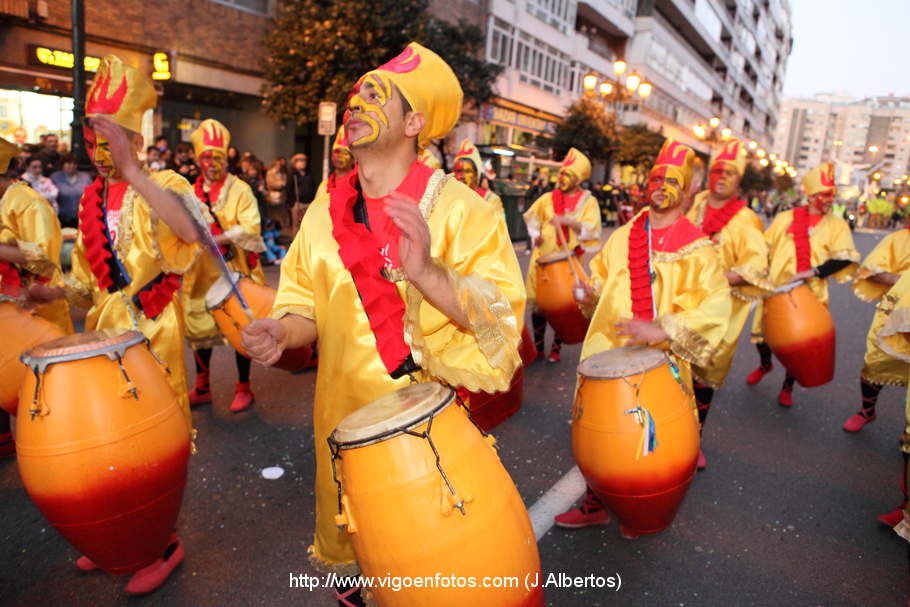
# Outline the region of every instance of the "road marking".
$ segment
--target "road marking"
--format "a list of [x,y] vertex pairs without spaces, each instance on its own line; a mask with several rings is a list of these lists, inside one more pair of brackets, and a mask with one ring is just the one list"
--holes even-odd
[[577,465],[573,467],[530,507],[528,511],[537,541],[541,539],[554,524],[554,516],[565,511],[585,493],[586,483]]

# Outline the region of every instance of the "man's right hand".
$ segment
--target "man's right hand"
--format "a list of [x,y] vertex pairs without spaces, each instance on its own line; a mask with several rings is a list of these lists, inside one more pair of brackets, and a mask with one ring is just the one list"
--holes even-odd
[[46,285],[36,283],[29,286],[25,293],[27,304],[39,304],[51,302],[64,297],[64,292],[62,288],[58,287],[50,287]]
[[540,247],[543,241],[542,236],[537,236],[533,239],[533,243],[535,247]]
[[253,360],[265,366],[272,366],[279,360],[287,346],[288,332],[285,326],[278,320],[266,318],[254,321],[242,329],[242,345]]

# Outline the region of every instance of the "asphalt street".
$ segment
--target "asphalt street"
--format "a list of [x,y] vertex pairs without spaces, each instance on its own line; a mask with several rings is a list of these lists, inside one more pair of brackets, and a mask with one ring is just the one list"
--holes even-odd
[[[621,538],[616,524],[572,531],[552,528],[538,542],[544,574],[619,576],[623,584],[617,592],[601,589],[547,588],[548,606],[792,606],[903,605],[909,590],[906,543],[874,518],[900,504],[901,457],[897,446],[904,420],[904,388],[884,388],[877,420],[856,436],[843,433],[840,425],[860,404],[858,375],[873,306],[856,299],[848,286],[832,285],[832,309],[838,332],[836,381],[820,388],[795,390],[795,407],[786,410],[775,403],[784,372],[779,367],[757,387],[749,388],[743,381],[759,360],[745,330],[727,386],[718,393],[703,436],[708,468],[696,477],[671,529],[632,542]],[[312,416],[313,371],[294,376],[278,370],[254,367],[253,386],[258,401],[249,411],[234,415],[227,410],[234,384],[233,353],[220,347],[213,358],[215,405],[193,409],[199,453],[190,460],[190,478],[178,527],[187,549],[186,560],[163,588],[147,598],[129,599],[121,592],[126,581],[98,573],[80,574],[72,563],[79,555],[45,520],[23,490],[14,458],[0,461],[0,604],[32,606],[131,605],[215,606],[230,605],[335,605],[328,591],[289,588],[290,573],[316,574],[307,563],[306,549],[312,538],[314,516]],[[495,430],[501,457],[529,508],[573,467],[569,420],[579,346],[564,347],[562,362],[551,365],[540,360],[525,371],[525,402],[520,412]],[[857,246],[865,256],[882,236],[857,233]],[[280,465],[285,475],[275,481],[262,478],[262,468]],[[518,257],[525,267],[529,258],[519,244]],[[269,282],[277,283],[277,268],[269,268]]]

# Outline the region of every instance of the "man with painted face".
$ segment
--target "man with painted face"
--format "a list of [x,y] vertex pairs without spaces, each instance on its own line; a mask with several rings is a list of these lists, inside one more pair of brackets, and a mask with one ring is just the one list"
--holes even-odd
[[482,162],[479,151],[469,139],[465,139],[461,144],[453,164],[453,176],[472,189],[485,200],[491,203],[501,214],[504,219],[505,213],[501,198],[491,190],[480,187],[480,181],[482,166]]
[[[599,206],[595,197],[588,191],[581,188],[581,183],[591,177],[591,165],[589,159],[577,149],[571,147],[563,162],[558,175],[557,188],[540,196],[523,215],[534,246],[526,280],[528,303],[532,310],[533,337],[538,353],[543,356],[547,323],[546,317],[536,309],[536,262],[542,256],[566,249],[580,257],[587,251],[594,251],[600,246],[601,222]],[[561,339],[555,335],[547,361],[554,364],[560,360]]]
[[[829,299],[827,278],[831,277],[842,283],[851,280],[860,256],[854,245],[851,231],[846,221],[830,213],[836,191],[834,165],[829,162],[813,169],[804,176],[802,183],[808,204],[778,214],[765,233],[770,255],[769,280],[774,288],[796,281],[804,280],[822,303],[827,305]],[[773,368],[771,348],[763,340],[762,307],[759,302],[753,321],[752,340],[756,344],[760,357],[760,365],[746,378],[749,385],[757,384]],[[778,403],[785,408],[793,406],[792,389],[796,379],[787,373],[778,398]]]
[[[731,313],[730,288],[720,260],[710,240],[683,215],[681,206],[689,190],[695,154],[689,147],[672,140],[666,140],[649,175],[645,197],[649,205],[612,234],[602,249],[590,262],[590,283],[582,310],[592,319],[583,344],[581,360],[600,352],[625,346],[640,345],[665,349],[679,372],[679,380],[691,395],[691,365],[707,368],[724,338]],[[555,517],[556,525],[566,528],[576,528],[609,523],[609,515],[603,504],[589,489],[581,505]],[[629,540],[638,536],[634,531],[620,525],[620,532]]]
[[345,131],[344,124],[338,128],[336,136],[333,142],[331,153],[331,160],[333,170],[326,179],[321,182],[318,187],[315,198],[320,198],[326,194],[330,185],[334,185],[335,180],[342,180],[346,178],[354,168],[355,162]]
[[[64,288],[35,285],[28,290],[32,300],[47,301],[66,296],[70,304],[87,309],[85,331],[134,327],[150,340],[152,349],[169,367],[168,381],[185,415],[188,433],[193,434],[187,396],[183,344],[184,336],[180,290],[182,275],[191,269],[201,251],[196,224],[209,224],[189,182],[173,171],[143,172],[137,156],[144,146],[140,132],[143,114],[157,104],[157,93],[148,77],[111,54],[103,59],[87,95],[85,111],[90,125],[85,127],[86,149],[99,174],[82,196],[79,213],[79,233],[72,254],[72,270],[63,278]],[[175,534],[161,558],[133,574],[125,589],[128,594],[144,594],[159,588],[184,557],[183,544]],[[80,570],[95,570],[95,563],[83,556],[76,563]]]
[[[744,143],[736,138],[725,141],[710,162],[708,190],[698,193],[686,217],[700,228],[711,241],[720,258],[727,280],[731,288],[731,314],[727,331],[709,367],[693,367],[694,389],[701,427],[705,424],[716,389],[723,385],[731,366],[738,340],[749,314],[752,301],[759,299],[763,289],[771,289],[768,279],[768,250],[763,234],[764,226],[758,217],[739,196],[739,186],[745,170],[747,153]],[[705,456],[700,451],[698,467],[705,468]]]
[[[254,360],[269,365],[277,361],[284,349],[311,344],[318,336],[320,347],[313,418],[316,454],[316,530],[310,558],[319,566],[338,572],[356,572],[357,566],[349,534],[335,525],[338,504],[327,438],[345,416],[379,398],[416,381],[438,381],[474,392],[506,391],[521,361],[518,350],[525,297],[519,266],[504,222],[495,209],[464,184],[418,161],[419,145],[450,132],[462,110],[462,90],[453,71],[437,54],[413,42],[399,56],[360,78],[348,103],[345,129],[357,166],[312,203],[281,267],[281,279],[272,318],[253,322],[243,330],[244,343]],[[342,605],[353,605],[352,589],[338,589]]]
[[[227,173],[227,150],[230,143],[230,133],[221,123],[213,119],[205,119],[190,136],[201,173],[194,183],[195,196],[206,206],[213,219],[210,229],[230,268],[260,284],[264,284],[265,279],[258,255],[266,249],[261,236],[261,221],[256,199],[250,186],[235,176]],[[221,273],[210,256],[200,256],[196,264],[184,279],[183,298],[187,340],[193,350],[196,367],[195,387],[188,396],[191,407],[211,402],[210,377],[210,364],[213,347],[225,342],[212,316],[206,307],[206,294]],[[250,384],[250,359],[235,351],[238,380],[229,410],[235,413],[245,410],[253,403],[254,397]]]

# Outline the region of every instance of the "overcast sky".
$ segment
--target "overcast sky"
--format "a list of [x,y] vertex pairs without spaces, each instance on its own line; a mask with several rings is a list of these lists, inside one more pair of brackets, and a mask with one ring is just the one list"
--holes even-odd
[[834,92],[843,91],[858,97],[890,94],[910,96],[910,0],[790,0],[792,11],[794,44],[787,68],[784,90],[784,97],[807,97],[820,92]]

